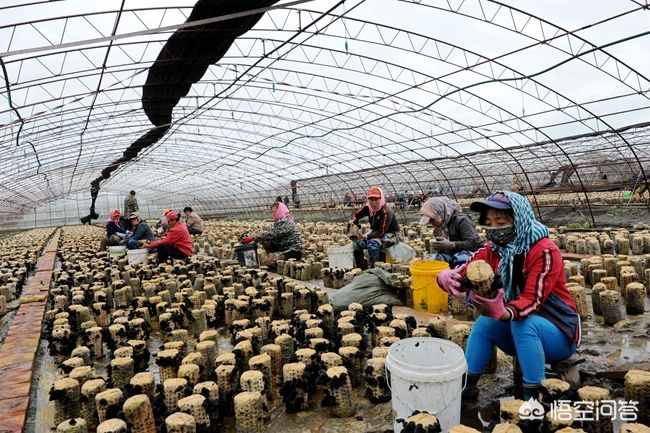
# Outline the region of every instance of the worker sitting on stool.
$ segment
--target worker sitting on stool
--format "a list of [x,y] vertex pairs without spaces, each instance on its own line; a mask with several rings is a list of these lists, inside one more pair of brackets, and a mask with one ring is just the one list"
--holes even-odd
[[277,260],[285,260],[293,258],[300,261],[302,257],[302,242],[300,234],[294,223],[294,219],[286,205],[281,202],[274,202],[270,208],[275,222],[273,228],[268,232],[251,236],[247,236],[240,240],[242,244],[247,244],[252,242],[256,242],[261,244],[269,254],[266,264],[270,270],[275,270]]
[[127,237],[127,230],[125,225],[121,218],[120,210],[113,210],[109,219],[106,224],[106,236],[100,241],[100,251],[105,251],[108,246],[117,246]]
[[365,237],[354,241],[353,245],[355,262],[357,267],[365,270],[368,266],[364,256],[364,250],[367,249],[370,262],[370,267],[373,267],[375,262],[385,258],[385,249],[399,242],[399,226],[394,211],[387,206],[383,192],[379,187],[373,186],[368,190],[367,197],[367,204],[351,216],[349,223],[359,225],[358,221],[367,216],[370,222],[371,231]]
[[470,259],[474,251],[478,250],[483,244],[470,218],[462,211],[462,207],[456,202],[446,197],[433,197],[424,202],[420,210],[422,216],[419,222],[420,225],[429,224],[434,226],[435,240],[431,240],[431,246],[435,253],[430,257],[434,260],[446,261],[452,267],[465,263]]
[[[477,382],[490,360],[495,345],[510,356],[516,356],[523,374],[524,388],[524,399],[537,398],[541,383],[545,376],[545,363],[553,363],[569,358],[575,351],[580,339],[580,319],[576,311],[576,305],[566,287],[564,266],[560,250],[548,237],[548,228],[535,219],[531,205],[525,197],[513,192],[498,192],[489,196],[486,202],[475,202],[470,205],[471,210],[480,212],[479,223],[486,227],[489,242],[475,254],[468,263],[484,259],[501,281],[503,289],[498,289],[494,298],[479,296],[475,290],[470,291],[469,300],[482,315],[476,321],[470,334],[466,349],[468,376],[463,396],[467,400],[476,398],[478,394]],[[458,268],[441,272],[438,277],[438,284],[451,295],[460,298],[467,289],[465,265]]]
[[188,228],[189,233],[193,235],[199,235],[203,233],[203,219],[190,207],[188,206],[184,208],[184,212],[186,219],[186,224]]
[[154,236],[150,227],[146,221],[141,216],[138,212],[134,212],[129,215],[129,220],[131,224],[134,229],[133,234],[124,239],[128,249],[136,249],[140,248],[140,241],[146,241],[151,242],[154,240]]
[[166,222],[169,227],[169,231],[165,237],[157,241],[150,243],[145,243],[143,247],[149,249],[156,248],[158,256],[158,263],[164,263],[169,259],[178,259],[182,260],[187,258],[192,255],[193,249],[192,239],[185,223],[179,220],[180,216],[178,212],[171,211],[166,214]]

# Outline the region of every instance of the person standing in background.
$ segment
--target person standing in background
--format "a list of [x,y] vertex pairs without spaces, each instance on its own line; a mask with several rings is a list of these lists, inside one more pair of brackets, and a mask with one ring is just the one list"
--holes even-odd
[[139,207],[137,199],[135,198],[136,192],[132,189],[129,194],[124,200],[124,215],[130,215],[139,211]]

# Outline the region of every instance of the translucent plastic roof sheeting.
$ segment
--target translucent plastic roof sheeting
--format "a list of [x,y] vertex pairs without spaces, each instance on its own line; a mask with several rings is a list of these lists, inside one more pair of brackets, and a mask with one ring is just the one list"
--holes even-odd
[[[152,209],[190,204],[214,215],[261,208],[279,194],[291,194],[290,181],[297,181],[298,192],[308,201],[316,192],[326,197],[364,188],[375,181],[392,193],[404,190],[427,191],[439,183],[459,194],[479,193],[508,184],[512,175],[523,177],[525,187],[536,194],[561,167],[576,166],[568,188],[588,192],[596,174],[609,170],[621,185],[633,184],[648,174],[650,155],[646,122],[649,116],[650,58],[645,54],[648,44],[647,1],[586,0],[533,2],[470,0],[408,0],[280,1],[233,45],[174,108],[172,126],[162,139],[119,168],[101,186],[100,195],[121,196],[133,188]],[[4,2],[0,9],[1,100],[0,113],[0,225],[9,227],[47,205],[80,196],[83,203],[65,211],[75,217],[85,215],[90,203],[90,182],[152,126],[142,108],[142,87],[150,67],[168,38],[190,15],[194,1],[107,0],[99,1],[58,1]],[[191,26],[182,31],[201,31]]]

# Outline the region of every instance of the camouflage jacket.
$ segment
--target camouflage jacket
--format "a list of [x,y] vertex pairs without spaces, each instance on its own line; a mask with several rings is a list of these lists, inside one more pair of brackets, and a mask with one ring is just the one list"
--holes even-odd
[[134,196],[129,195],[125,198],[124,203],[124,214],[128,219],[128,216],[132,213],[136,212],[140,209],[139,208],[137,200]]
[[262,244],[269,252],[275,252],[284,253],[290,251],[302,252],[302,242],[300,234],[297,228],[293,222],[286,218],[276,221],[271,231],[254,236],[255,241]]

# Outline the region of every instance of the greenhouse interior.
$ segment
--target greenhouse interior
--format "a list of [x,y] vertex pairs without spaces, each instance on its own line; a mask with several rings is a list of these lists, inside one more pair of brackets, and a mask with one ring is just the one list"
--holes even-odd
[[4,0],[0,5],[0,346],[0,433],[366,433],[521,432],[650,433],[650,57],[644,54],[650,41],[648,0],[541,1],[487,0],[103,0]]

